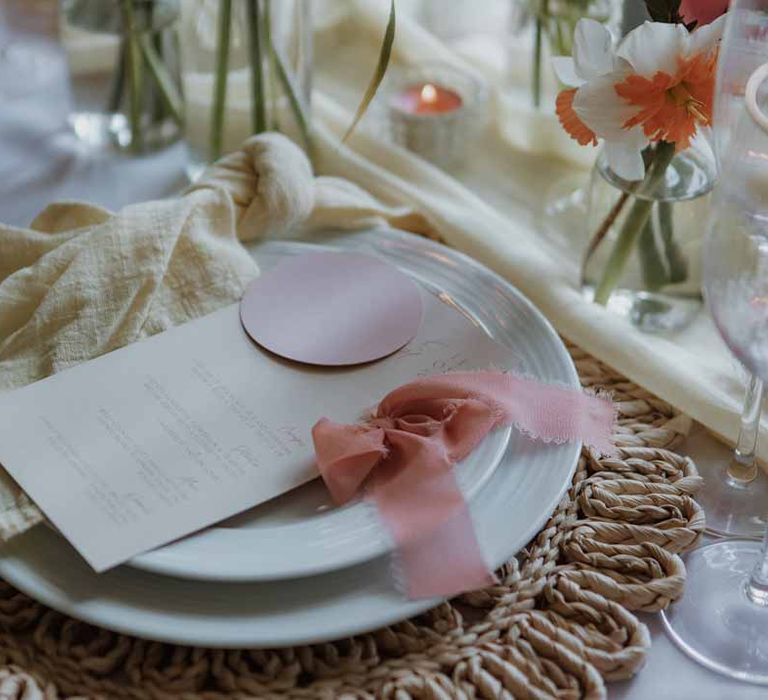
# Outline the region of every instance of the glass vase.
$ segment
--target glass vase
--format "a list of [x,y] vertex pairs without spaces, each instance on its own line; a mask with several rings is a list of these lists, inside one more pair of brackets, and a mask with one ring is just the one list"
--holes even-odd
[[676,331],[687,325],[697,313],[702,303],[700,251],[708,214],[708,195],[716,181],[716,166],[713,151],[708,141],[699,136],[688,149],[675,153],[673,145],[663,144],[670,151],[664,168],[654,178],[651,165],[643,182],[624,181],[611,169],[603,152],[598,156],[589,187],[586,238],[581,271],[581,282],[584,293],[588,298],[627,318],[640,329],[651,332]]
[[125,0],[106,2],[102,0],[63,0],[61,24],[62,42],[69,63],[72,106],[69,122],[79,139],[90,146],[99,147],[109,145],[135,153],[151,151],[169,144],[179,138],[183,121],[183,108],[177,28],[179,15],[178,0]]
[[193,180],[206,165],[225,153],[236,150],[249,135],[270,130],[282,131],[302,145],[308,145],[310,100],[312,76],[312,24],[309,0],[189,0],[184,6],[182,21],[182,71],[187,114],[185,137],[189,153],[189,175]]

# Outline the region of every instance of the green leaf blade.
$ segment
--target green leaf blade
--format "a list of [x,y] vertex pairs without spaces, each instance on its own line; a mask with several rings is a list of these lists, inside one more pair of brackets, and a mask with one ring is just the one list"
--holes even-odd
[[311,156],[313,149],[310,127],[297,91],[285,66],[274,46],[270,46],[271,54],[275,66],[278,79],[288,99],[289,105],[306,147],[307,151]]
[[262,14],[259,10],[258,0],[248,0],[246,7],[249,36],[249,49],[251,92],[251,131],[256,134],[266,131],[266,107],[264,89],[262,35],[264,31]]
[[232,13],[232,0],[221,0],[219,8],[216,71],[214,86],[214,97],[212,104],[210,143],[210,161],[216,160],[221,154],[223,137],[224,116],[228,79]]
[[357,109],[352,122],[343,137],[342,142],[346,141],[366,112],[370,104],[375,96],[387,70],[390,61],[392,49],[395,37],[396,23],[395,0],[391,0],[389,17],[381,47],[378,61],[372,78]]
[[160,97],[172,118],[178,125],[182,126],[184,109],[182,96],[176,86],[172,76],[148,36],[142,35],[139,39],[139,43],[143,57],[158,87]]

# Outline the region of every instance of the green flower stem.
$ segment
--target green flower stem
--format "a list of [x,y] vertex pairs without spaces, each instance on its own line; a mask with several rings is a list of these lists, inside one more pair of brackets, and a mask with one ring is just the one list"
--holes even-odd
[[274,46],[270,46],[272,59],[276,68],[278,78],[288,99],[288,102],[295,119],[305,145],[308,154],[312,160],[313,147],[309,124],[300,99],[289,74]]
[[263,69],[264,65],[262,39],[265,33],[262,21],[262,14],[259,10],[259,0],[247,0],[246,6],[249,35],[249,47],[251,90],[251,109],[252,133],[263,133],[267,127]]
[[587,268],[593,255],[597,250],[607,234],[609,233],[614,223],[623,210],[629,200],[630,196],[628,192],[622,192],[589,242],[587,249],[583,257],[580,276],[581,284],[584,285],[586,280]]
[[688,279],[688,267],[687,262],[678,245],[674,238],[673,217],[673,206],[671,202],[659,202],[658,206],[660,231],[666,259],[669,271],[669,283],[674,284],[684,282]]
[[142,55],[151,75],[158,88],[156,94],[160,102],[177,124],[181,125],[183,121],[183,99],[176,86],[170,73],[149,36],[143,35],[139,40]]
[[573,30],[569,25],[564,31],[564,21],[560,19],[555,21],[555,27],[556,45],[559,55],[567,55],[572,53],[568,44],[570,43],[570,38],[572,35]]
[[122,0],[122,8],[125,26],[127,47],[127,68],[129,87],[129,118],[131,133],[131,150],[137,152],[142,150],[143,143],[141,125],[142,101],[142,61],[137,28],[134,15],[133,0]]
[[[274,103],[278,94],[278,89],[277,70],[273,53],[272,48],[273,47],[271,33],[271,0],[264,0],[264,41],[266,46],[269,47],[268,54],[268,70],[269,92]],[[271,130],[280,131],[279,111],[273,103],[269,116],[269,127]]]
[[534,52],[532,70],[532,89],[533,107],[538,108],[541,102],[542,82],[542,73],[544,20],[544,16],[547,11],[547,0],[541,0],[540,6],[537,9],[535,23]]
[[232,12],[232,0],[220,0],[219,9],[219,17],[216,70],[212,108],[210,143],[210,154],[211,160],[215,160],[221,155],[222,147],[225,105],[227,88]]
[[656,243],[653,222],[653,210],[645,224],[638,240],[638,250],[643,279],[646,288],[650,291],[657,291],[669,282],[667,271]]
[[120,108],[120,104],[123,97],[125,85],[127,56],[127,42],[124,37],[120,42],[117,67],[112,79],[107,109],[110,114],[117,112]]
[[[617,240],[605,266],[600,280],[595,291],[594,300],[597,304],[605,305],[620,279],[633,248],[637,242],[649,218],[654,203],[653,199],[640,199],[636,197],[623,223]],[[668,165],[674,156],[675,145],[661,140],[655,148],[651,161],[647,168],[646,176],[639,191],[650,195],[663,179]]]
[[635,200],[626,218],[618,239],[612,251],[594,295],[594,302],[603,305],[607,304],[609,298],[619,281],[631,252],[649,218],[653,202],[649,200]]
[[[143,44],[146,42],[151,44],[155,51],[160,62],[162,62],[162,45],[160,32],[155,31],[155,7],[154,3],[149,3],[143,7],[143,30],[140,34],[140,45],[144,59],[151,73],[153,68],[147,61],[144,50]],[[164,104],[161,97],[156,89],[150,89],[148,91],[151,102],[150,110],[151,114],[151,123],[161,122],[165,115]]]

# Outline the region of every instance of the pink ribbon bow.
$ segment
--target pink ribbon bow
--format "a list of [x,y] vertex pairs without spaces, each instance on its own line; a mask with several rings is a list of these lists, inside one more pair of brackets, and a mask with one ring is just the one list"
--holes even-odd
[[501,372],[484,371],[439,375],[413,381],[394,390],[381,401],[372,420],[356,425],[337,424],[323,417],[313,428],[313,438],[319,471],[336,504],[345,504],[365,489],[394,538],[408,595],[412,598],[450,596],[489,585],[496,580],[483,559],[466,502],[456,482],[452,466],[467,456],[493,428],[510,424],[535,438],[555,442],[581,441],[607,453],[612,450],[611,437],[615,412],[611,400]]

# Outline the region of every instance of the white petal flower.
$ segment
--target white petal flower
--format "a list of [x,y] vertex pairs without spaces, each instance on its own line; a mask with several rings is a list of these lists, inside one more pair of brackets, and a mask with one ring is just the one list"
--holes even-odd
[[628,132],[630,138],[620,141],[605,141],[605,154],[609,167],[620,177],[629,181],[643,180],[645,173],[645,167],[642,152],[649,142],[640,129],[636,127]]
[[602,24],[592,19],[587,18],[579,21],[575,30],[574,41],[573,58],[576,74],[584,80],[592,79],[614,70],[615,53],[613,47],[613,37],[608,29]]
[[551,59],[554,70],[560,82],[568,86],[577,87],[591,79],[613,70],[616,58],[613,46],[613,38],[610,32],[603,24],[591,19],[582,19],[577,25],[574,38],[573,58],[565,56],[558,56]]
[[574,37],[573,58],[559,57],[554,60],[554,68],[561,81],[570,88],[561,92],[557,100],[557,114],[565,130],[581,144],[596,143],[598,138],[604,142],[607,160],[617,175],[628,180],[642,179],[644,172],[642,152],[650,143],[661,140],[673,143],[679,148],[686,148],[699,129],[708,126],[711,116],[717,43],[722,35],[723,23],[721,19],[691,33],[682,25],[647,22],[629,33],[615,51],[608,29],[593,20],[579,20]]
[[570,87],[579,87],[587,81],[577,74],[574,61],[571,57],[563,56],[559,56],[551,58],[553,68],[558,79],[563,84]]
[[687,42],[689,33],[683,25],[654,22],[645,22],[629,33],[621,43],[616,53],[628,63],[634,72],[644,77],[651,78],[659,71],[673,75],[677,69],[678,57],[686,54]]
[[635,115],[637,108],[623,100],[616,92],[615,86],[625,80],[628,75],[624,72],[612,72],[594,79],[584,84],[576,93],[573,103],[573,109],[582,120],[600,138],[610,141],[623,140],[629,132],[623,125]]
[[689,35],[689,41],[688,54],[691,55],[710,50],[710,48],[718,43],[722,37],[725,26],[726,16],[722,15],[711,23],[701,27]]

